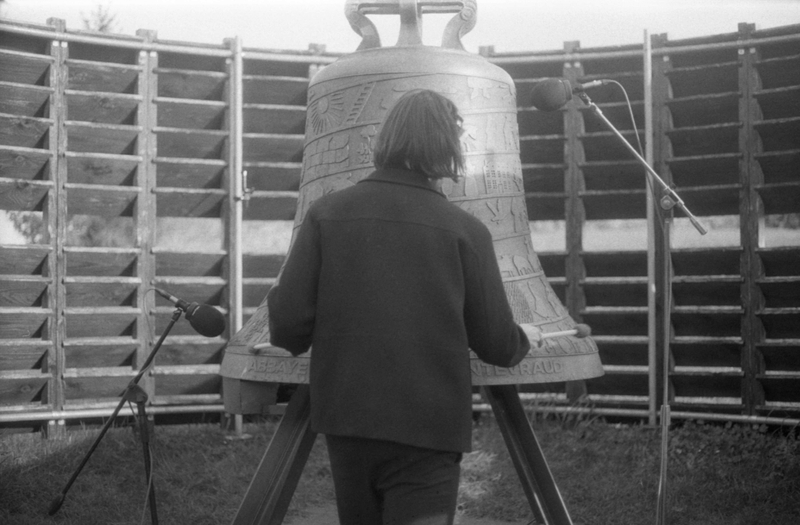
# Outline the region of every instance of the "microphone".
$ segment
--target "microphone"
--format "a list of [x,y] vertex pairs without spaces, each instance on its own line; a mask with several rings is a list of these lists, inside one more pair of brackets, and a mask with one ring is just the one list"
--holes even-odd
[[589,88],[603,85],[608,81],[602,80],[597,80],[582,84],[576,83],[573,85],[567,79],[551,78],[539,82],[532,89],[530,98],[533,106],[542,111],[553,111],[562,108],[568,101],[572,99],[573,95],[584,91]]
[[189,303],[158,288],[153,288],[159,295],[166,299],[185,312],[186,318],[197,332],[206,337],[215,337],[221,334],[225,328],[225,322],[224,317],[221,312],[215,308],[206,304],[200,305],[195,302]]

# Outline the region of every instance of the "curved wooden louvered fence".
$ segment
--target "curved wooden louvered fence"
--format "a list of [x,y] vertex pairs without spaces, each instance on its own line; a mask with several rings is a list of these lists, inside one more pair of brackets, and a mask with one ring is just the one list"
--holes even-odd
[[[143,383],[154,413],[221,412],[219,366],[227,339],[263,299],[279,269],[286,243],[270,248],[271,221],[293,221],[302,161],[307,87],[311,74],[337,58],[321,49],[302,52],[243,49],[238,38],[217,46],[161,41],[149,30],[130,37],[68,31],[62,21],[51,20],[44,26],[0,22],[0,207],[32,227],[29,239],[0,244],[0,426],[60,428],[66,422],[108,415],[171,318],[174,307],[151,291],[156,286],[187,300],[214,305],[225,312],[229,328],[218,338],[203,338],[184,321],[175,325]],[[538,253],[548,277],[573,318],[592,326],[607,374],[577,386],[594,410],[645,417],[661,394],[661,375],[649,373],[667,358],[670,403],[678,414],[705,413],[712,417],[800,418],[800,241],[792,228],[774,228],[797,220],[800,207],[800,25],[760,31],[745,23],[731,34],[681,41],[654,36],[644,45],[585,50],[570,42],[558,53],[482,54],[508,71],[517,82],[521,152],[529,213],[537,246],[537,225],[558,224],[564,245]],[[609,84],[591,92],[592,99],[633,144],[652,121],[651,163],[701,220],[734,225],[735,242],[682,247],[655,231],[655,259],[644,246],[586,246],[589,233],[616,225],[615,239],[627,235],[622,225],[647,219],[644,171],[594,115],[577,101],[549,114],[533,109],[528,98],[532,84],[548,76],[583,82],[606,78],[623,84],[631,100],[637,129],[631,124],[622,91]],[[530,398],[552,406],[568,402],[563,383],[528,389]],[[652,337],[652,312],[661,322]],[[679,211],[665,225],[680,226]],[[778,230],[788,241],[769,237]]]

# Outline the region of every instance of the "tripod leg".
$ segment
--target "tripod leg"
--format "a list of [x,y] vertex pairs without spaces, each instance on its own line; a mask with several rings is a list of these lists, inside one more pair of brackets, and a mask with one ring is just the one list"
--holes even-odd
[[153,472],[151,472],[152,460],[150,452],[150,431],[145,408],[145,404],[147,400],[147,395],[141,387],[135,385],[129,390],[128,395],[137,405],[140,438],[142,443],[146,481],[148,485],[148,494],[147,498],[150,512],[152,525],[158,525],[157,509],[156,504],[154,483],[151,477]]
[[285,413],[264,455],[233,521],[233,525],[279,525],[283,519],[317,435],[309,429],[310,417],[309,390],[308,385],[300,385],[292,396]]
[[572,525],[572,521],[544,456],[523,409],[515,385],[492,385],[483,388],[484,395],[490,403],[525,492],[537,520],[547,525]]

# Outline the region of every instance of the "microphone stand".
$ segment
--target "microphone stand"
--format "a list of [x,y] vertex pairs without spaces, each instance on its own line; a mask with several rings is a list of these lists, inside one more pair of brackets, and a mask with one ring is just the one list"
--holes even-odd
[[147,372],[163,342],[172,328],[179,319],[182,313],[181,308],[176,308],[168,325],[154,347],[137,374],[129,383],[122,394],[122,398],[113,412],[102,428],[99,434],[79,465],[61,492],[51,503],[48,513],[52,517],[61,507],[67,493],[73,484],[126,402],[132,402],[136,404],[139,418],[140,437],[142,441],[146,479],[149,488],[147,496],[152,525],[158,524],[155,496],[155,489],[151,479],[150,435],[146,415],[145,404],[148,398],[147,394],[138,384],[143,375]]
[[[662,371],[663,375],[663,387],[661,413],[661,456],[656,518],[657,525],[662,525],[666,523],[667,510],[666,505],[667,477],[668,461],[667,457],[668,431],[671,415],[668,399],[669,385],[669,358],[667,354],[667,349],[669,345],[669,324],[670,308],[666,307],[664,314],[664,354]],[[692,224],[702,236],[708,232],[687,208],[682,200],[658,175],[648,163],[612,124],[585,92],[580,92],[576,95],[607,125],[641,164],[645,167],[651,179],[659,184],[663,192],[660,201],[660,205],[663,210],[668,211],[677,205],[686,215]],[[664,218],[662,224],[666,254],[663,272],[666,294],[670,293],[671,287],[670,283],[671,275],[669,253],[669,218]]]
[[700,223],[697,219],[686,207],[683,201],[672,188],[664,182],[648,163],[612,124],[605,116],[597,105],[591,101],[586,92],[580,92],[576,94],[607,126],[621,141],[634,156],[645,168],[653,180],[659,184],[663,192],[660,202],[662,209],[668,210],[677,205],[686,215],[692,224],[700,234],[704,235],[708,232]]

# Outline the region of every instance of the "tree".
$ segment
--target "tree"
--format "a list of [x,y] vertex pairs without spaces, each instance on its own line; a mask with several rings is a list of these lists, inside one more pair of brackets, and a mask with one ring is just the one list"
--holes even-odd
[[84,29],[101,32],[106,32],[110,33],[118,30],[116,26],[116,15],[112,14],[108,6],[97,5],[94,11],[92,11],[88,17],[82,13],[82,17]]

